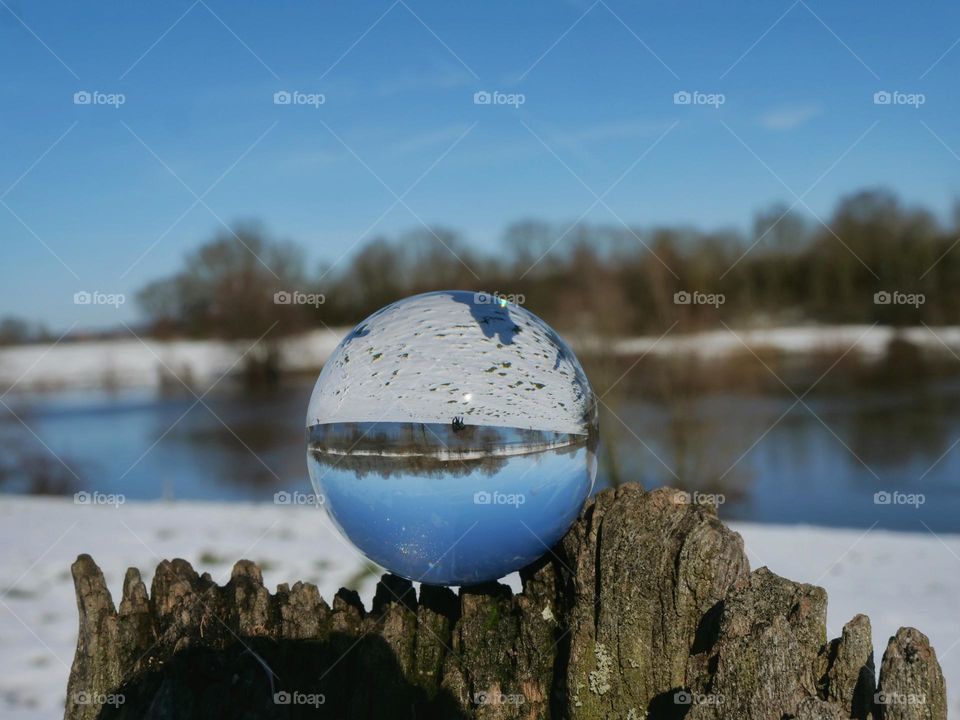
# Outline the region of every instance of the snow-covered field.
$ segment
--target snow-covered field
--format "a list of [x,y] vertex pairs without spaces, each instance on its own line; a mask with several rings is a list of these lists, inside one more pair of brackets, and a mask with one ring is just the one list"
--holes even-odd
[[[4,550],[0,571],[0,716],[13,720],[36,720],[60,716],[76,639],[76,609],[69,566],[80,552],[90,553],[104,571],[114,599],[119,598],[125,568],[139,566],[149,587],[158,560],[181,556],[222,583],[228,579],[233,562],[244,557],[261,563],[268,587],[300,579],[315,582],[327,599],[361,570],[361,558],[333,529],[322,510],[304,506],[198,503],[129,502],[118,507],[74,504],[72,500],[0,496],[0,546]],[[837,637],[843,624],[859,611],[872,619],[877,664],[888,639],[900,625],[915,625],[930,637],[944,668],[952,711],[960,713],[960,615],[956,611],[960,590],[960,536],[743,524],[733,524],[745,539],[752,567],[766,566],[786,577],[820,585],[829,592],[829,636]],[[361,595],[369,607],[376,578],[368,578],[360,584]]]
[[[249,353],[254,356],[264,348],[254,340],[228,342],[217,340],[155,340],[132,336],[128,338],[14,346],[0,349],[0,389],[16,384],[18,390],[96,388],[108,386],[135,387],[154,387],[166,382],[181,381],[202,388],[241,368],[244,356]],[[293,372],[319,368],[346,334],[347,328],[318,330],[282,340],[280,351],[284,368]]]
[[[129,386],[152,387],[173,379],[173,375],[202,389],[237,368],[244,352],[257,352],[253,341],[182,340],[170,341],[139,339],[132,335],[125,339],[26,345],[0,349],[0,390],[16,383],[18,390]],[[663,336],[625,338],[608,345],[595,339],[567,337],[576,352],[593,349],[630,356],[651,353],[656,355],[695,354],[704,357],[721,357],[742,352],[745,344],[752,348],[770,348],[784,352],[801,353],[828,350],[845,351],[853,347],[868,357],[880,355],[897,332],[903,339],[938,352],[946,352],[945,346],[956,352],[960,349],[960,327],[950,326],[931,328],[921,326],[896,329],[887,326],[842,325],[781,327],[740,330],[723,329],[694,333],[668,333]],[[289,371],[315,370],[323,364],[347,332],[348,328],[333,328],[314,331],[282,340],[280,349],[283,367]]]

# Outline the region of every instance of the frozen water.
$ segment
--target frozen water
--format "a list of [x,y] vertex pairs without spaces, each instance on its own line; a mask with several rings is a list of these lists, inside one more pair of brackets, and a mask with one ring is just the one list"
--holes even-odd
[[576,357],[554,331],[533,314],[517,306],[495,302],[490,295],[453,291],[414,296],[375,312],[347,336],[325,365],[312,395],[308,412],[308,463],[312,481],[336,524],[368,557],[398,575],[435,584],[470,584],[496,579],[537,559],[563,535],[580,510],[596,478],[597,402]]

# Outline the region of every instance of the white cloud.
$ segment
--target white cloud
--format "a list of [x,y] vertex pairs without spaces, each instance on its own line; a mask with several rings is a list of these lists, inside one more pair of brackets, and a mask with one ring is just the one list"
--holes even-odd
[[790,130],[802,126],[822,112],[822,107],[818,104],[807,104],[803,105],[784,106],[772,109],[762,114],[758,120],[759,125],[769,130],[778,131]]
[[469,126],[465,124],[455,124],[434,129],[423,133],[407,136],[401,139],[393,139],[389,141],[391,153],[395,156],[400,156],[427,152],[438,153],[446,149],[466,132]]
[[374,91],[378,97],[389,97],[411,93],[435,91],[443,91],[472,86],[472,78],[467,72],[458,68],[446,67],[423,72],[405,74],[390,79],[376,87]]
[[656,137],[665,131],[669,124],[661,121],[652,121],[628,120],[624,121],[613,121],[596,123],[591,125],[586,125],[566,134],[566,139],[571,141],[584,143],[614,141],[642,137]]

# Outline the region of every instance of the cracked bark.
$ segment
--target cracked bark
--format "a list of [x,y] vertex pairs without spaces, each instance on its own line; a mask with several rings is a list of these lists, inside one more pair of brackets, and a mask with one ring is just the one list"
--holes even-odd
[[763,567],[750,573],[741,538],[722,524],[711,508],[679,504],[668,488],[651,492],[629,485],[597,494],[553,552],[522,571],[523,593],[495,583],[459,590],[424,586],[418,596],[409,581],[385,574],[368,612],[354,591],[340,590],[329,606],[311,583],[281,584],[272,595],[264,586],[259,568],[248,561],[237,562],[229,582],[221,587],[180,559],[158,565],[149,596],[137,570],[127,571],[118,612],[96,563],[84,554],[72,566],[81,623],[65,709],[65,719],[128,718],[151,720],[203,718],[601,718],[799,720],[850,718],[881,720],[946,719],[944,679],[927,637],[912,628],[903,628],[890,641],[876,679],[869,620],[860,614],[849,622],[838,639],[826,639],[826,594],[822,589],[781,578]]

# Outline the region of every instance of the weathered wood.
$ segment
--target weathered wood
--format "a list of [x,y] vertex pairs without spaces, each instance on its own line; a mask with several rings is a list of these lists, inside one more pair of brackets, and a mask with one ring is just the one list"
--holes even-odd
[[804,719],[943,720],[946,716],[945,685],[934,651],[923,634],[905,627],[890,641],[876,682],[869,620],[860,614],[844,627],[841,639],[826,641],[826,594],[821,588],[789,581],[763,568],[750,573],[741,538],[718,520],[712,508],[675,502],[677,495],[666,488],[649,493],[632,484],[596,496],[557,547],[522,572],[522,594],[497,583],[459,590],[423,586],[418,597],[410,581],[385,574],[368,612],[354,591],[340,590],[328,606],[314,585],[298,582],[269,593],[255,564],[240,560],[222,588],[181,559],[159,563],[149,597],[136,569],[128,570],[118,612],[99,569],[90,557],[82,554],[72,566],[81,623],[69,684],[65,719],[124,718],[155,720],[202,718],[662,718],[771,720]]

